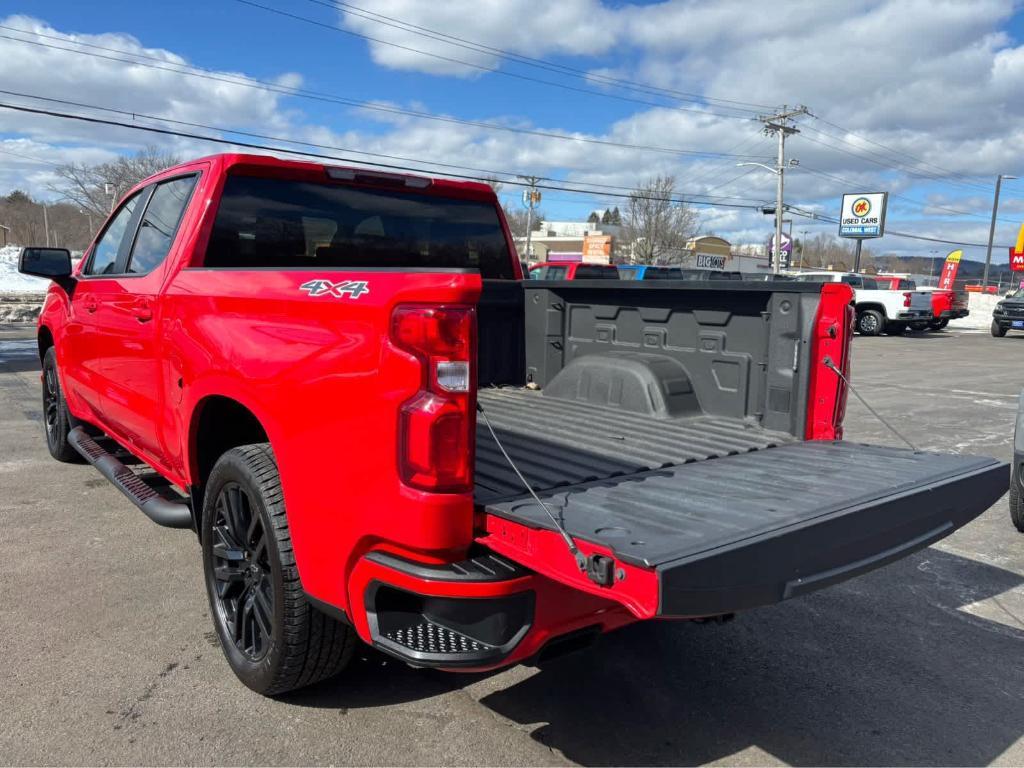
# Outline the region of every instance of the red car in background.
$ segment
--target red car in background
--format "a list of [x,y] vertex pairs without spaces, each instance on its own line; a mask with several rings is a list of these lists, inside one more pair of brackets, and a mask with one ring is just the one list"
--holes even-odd
[[904,277],[889,275],[876,275],[875,278],[881,288],[893,290],[913,290],[931,293],[933,319],[927,323],[927,327],[932,330],[940,330],[946,327],[951,319],[961,318],[969,315],[967,292],[926,286],[918,287],[914,281]]
[[578,262],[541,262],[530,267],[528,277],[532,279],[553,280],[608,279],[616,280],[620,278],[616,266],[606,264],[593,264]]

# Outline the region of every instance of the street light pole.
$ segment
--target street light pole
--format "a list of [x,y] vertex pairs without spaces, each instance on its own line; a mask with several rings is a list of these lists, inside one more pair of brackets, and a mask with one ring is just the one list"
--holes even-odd
[[1018,178],[1014,176],[1001,174],[997,176],[989,235],[982,284],[983,288],[988,286],[991,255],[994,237],[994,232],[996,224],[999,199],[1002,179],[1010,180]]

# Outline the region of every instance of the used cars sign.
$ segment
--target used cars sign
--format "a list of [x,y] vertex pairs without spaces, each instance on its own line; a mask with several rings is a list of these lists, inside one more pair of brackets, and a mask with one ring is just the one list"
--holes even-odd
[[843,195],[840,219],[839,236],[850,238],[878,238],[884,234],[884,227],[887,197],[887,192],[877,193],[856,193]]

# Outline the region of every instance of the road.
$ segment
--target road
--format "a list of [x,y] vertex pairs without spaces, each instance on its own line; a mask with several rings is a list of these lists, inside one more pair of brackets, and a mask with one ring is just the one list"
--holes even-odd
[[[867,576],[775,607],[752,611],[721,627],[655,622],[628,628],[543,669],[520,667],[489,676],[455,676],[407,668],[368,651],[340,678],[273,702],[253,694],[234,680],[212,634],[194,534],[154,527],[92,468],[57,465],[46,453],[40,421],[38,366],[30,329],[0,331],[0,762],[18,764],[310,764],[468,765],[857,764],[1024,764],[1024,539],[1010,525],[1005,497],[976,521],[936,546]],[[1024,384],[1024,335],[997,340],[985,334],[947,333],[905,338],[856,338],[853,381],[869,402],[918,445],[1009,458],[1017,393]],[[895,444],[899,441],[851,397],[847,439]]]

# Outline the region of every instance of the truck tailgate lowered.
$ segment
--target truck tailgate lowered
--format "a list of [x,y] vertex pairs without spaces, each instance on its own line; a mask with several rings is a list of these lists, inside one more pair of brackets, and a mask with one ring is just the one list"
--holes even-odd
[[487,502],[489,544],[526,566],[592,592],[599,589],[637,613],[666,616],[707,616],[774,603],[833,584],[879,567],[937,541],[981,514],[1007,490],[1007,465],[990,458],[921,452],[843,442],[821,441],[789,444],[548,490],[540,494],[578,542],[615,558],[619,578],[610,586],[585,585],[586,577],[572,570],[569,558],[560,559],[558,568],[540,560],[552,550],[534,538],[554,530],[552,522],[533,499],[525,495]]

